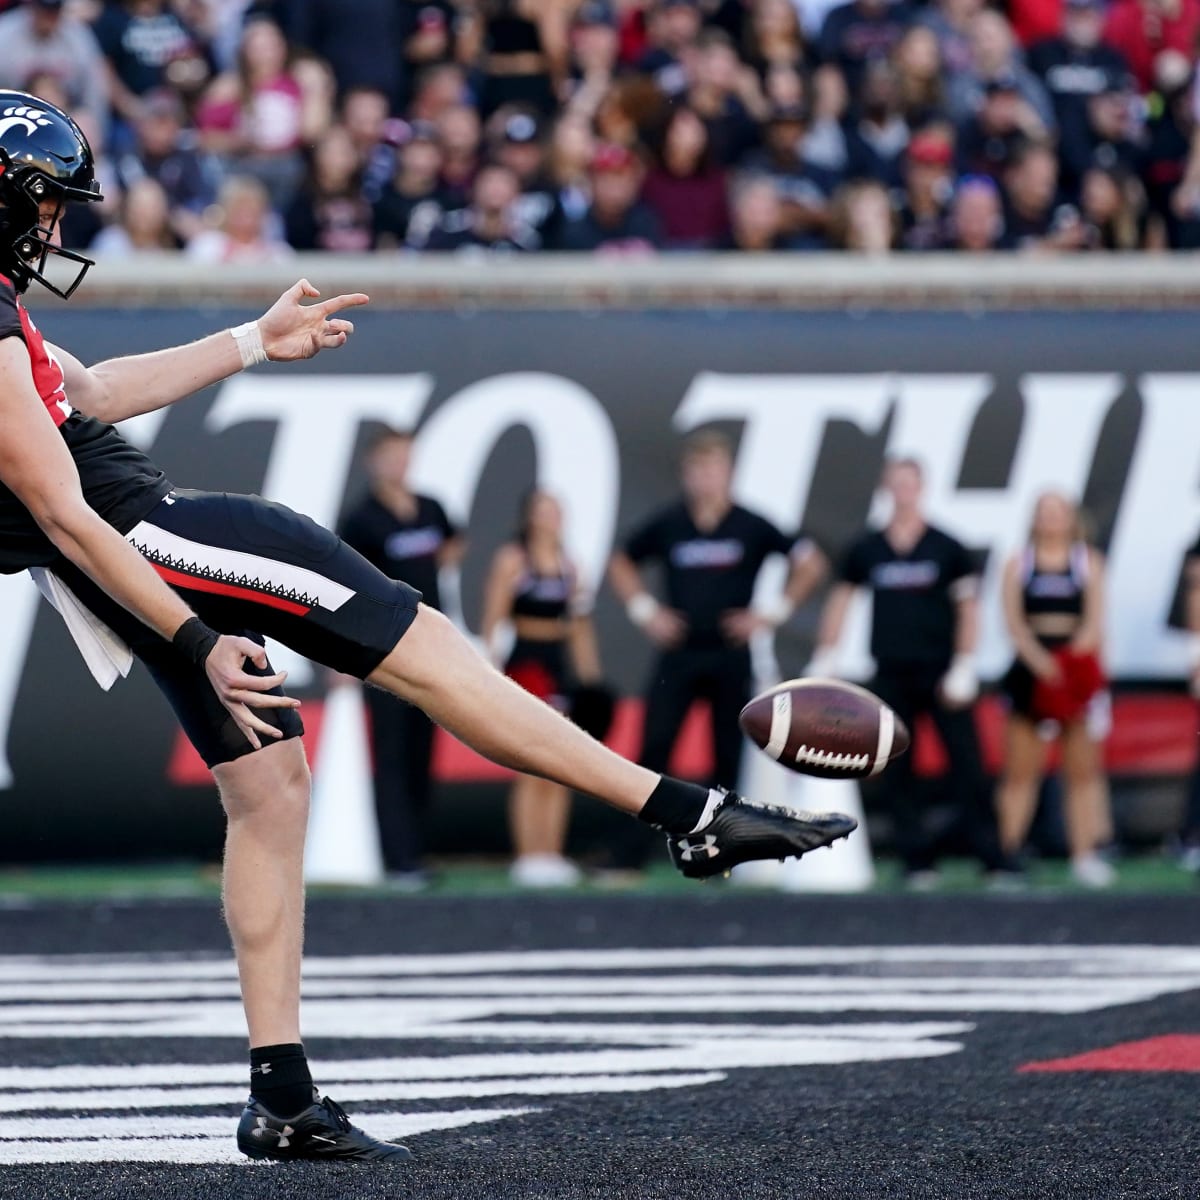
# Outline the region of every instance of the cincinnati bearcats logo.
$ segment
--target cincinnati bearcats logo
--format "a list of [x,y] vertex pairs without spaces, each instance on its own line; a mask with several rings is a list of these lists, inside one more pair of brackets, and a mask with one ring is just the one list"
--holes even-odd
[[23,125],[25,134],[33,134],[37,129],[51,124],[48,114],[42,110],[28,106],[21,105],[6,108],[0,116],[0,138],[12,129]]

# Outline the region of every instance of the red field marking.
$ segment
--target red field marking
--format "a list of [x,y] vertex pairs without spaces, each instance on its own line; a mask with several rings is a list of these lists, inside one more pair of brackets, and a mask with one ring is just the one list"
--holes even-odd
[[1200,1072],[1200,1034],[1173,1034],[1119,1044],[1069,1057],[1025,1064],[1018,1069],[1019,1073],[1040,1072],[1115,1071],[1170,1072]]

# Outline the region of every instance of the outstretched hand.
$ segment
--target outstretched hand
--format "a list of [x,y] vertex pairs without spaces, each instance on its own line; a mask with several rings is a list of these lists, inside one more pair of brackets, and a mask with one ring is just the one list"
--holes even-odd
[[368,304],[370,297],[361,293],[342,294],[320,303],[306,304],[305,299],[319,299],[320,293],[307,279],[301,279],[279,298],[257,322],[267,357],[273,361],[292,361],[311,358],[324,349],[335,349],[343,345],[355,328],[351,321],[336,317],[342,310]]
[[282,737],[281,731],[255,714],[252,708],[297,708],[301,702],[291,697],[269,694],[271,689],[281,686],[286,678],[286,671],[266,676],[249,674],[243,664],[248,659],[261,669],[265,669],[268,661],[264,648],[250,639],[223,634],[205,659],[204,668],[217,695],[247,739],[256,750],[261,748],[260,734],[272,740]]

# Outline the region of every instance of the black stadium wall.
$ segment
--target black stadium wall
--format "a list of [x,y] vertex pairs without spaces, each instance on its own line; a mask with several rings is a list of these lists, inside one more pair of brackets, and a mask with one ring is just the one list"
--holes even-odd
[[[181,487],[268,493],[330,524],[361,489],[360,450],[376,421],[419,427],[416,474],[467,528],[471,549],[462,577],[462,611],[476,626],[482,580],[492,550],[512,531],[519,495],[537,478],[565,501],[575,555],[594,581],[615,539],[674,494],[677,445],[686,429],[716,422],[735,439],[738,495],[786,527],[808,530],[834,557],[869,516],[880,463],[888,453],[914,453],[926,464],[933,516],[977,550],[985,572],[983,674],[995,679],[1008,661],[995,598],[999,564],[1025,534],[1032,498],[1048,485],[1082,496],[1112,565],[1109,659],[1120,684],[1180,686],[1185,641],[1171,625],[1185,549],[1200,531],[1200,410],[1194,313],[1184,312],[880,312],[872,314],[751,311],[391,311],[375,308],[354,314],[358,330],[348,348],[301,366],[267,365],[130,429]],[[221,827],[211,791],[167,782],[176,724],[140,669],[106,696],[92,682],[55,613],[31,600],[24,577],[0,586],[8,638],[0,653],[0,709],[7,755],[3,860],[214,854]],[[86,361],[182,342],[258,315],[242,307],[193,309],[53,308],[36,313],[46,337]],[[605,667],[624,692],[637,691],[650,665],[649,651],[603,586],[597,610]],[[806,660],[816,607],[799,616],[777,645],[783,670],[794,674]],[[291,663],[301,696],[320,696],[321,678]],[[861,612],[845,669],[864,672]]]

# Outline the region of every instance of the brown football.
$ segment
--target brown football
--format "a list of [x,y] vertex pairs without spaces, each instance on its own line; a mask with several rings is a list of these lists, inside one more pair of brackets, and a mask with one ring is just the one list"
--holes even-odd
[[796,772],[828,778],[862,778],[880,773],[890,760],[908,750],[911,735],[902,720],[875,695],[863,688],[839,680],[814,678],[787,681],[757,696],[742,710],[739,720],[743,732],[770,757]]

